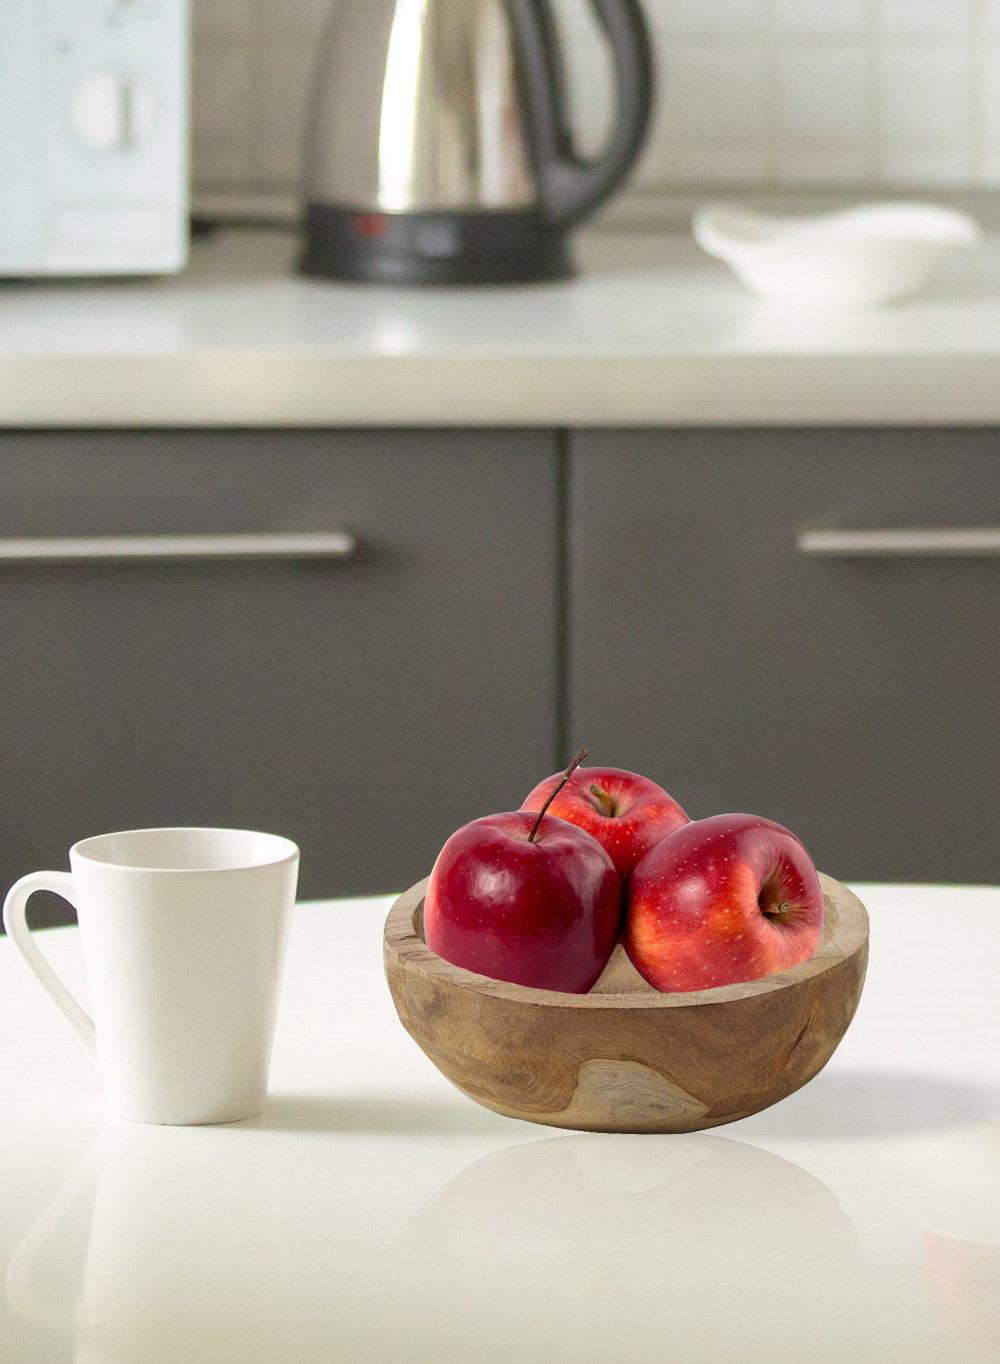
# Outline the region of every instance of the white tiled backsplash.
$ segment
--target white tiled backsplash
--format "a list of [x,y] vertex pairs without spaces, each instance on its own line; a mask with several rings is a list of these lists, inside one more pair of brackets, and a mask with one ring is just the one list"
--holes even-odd
[[[658,53],[657,110],[648,143],[629,185],[629,194],[642,197],[680,191],[859,189],[966,191],[1000,186],[1000,0],[644,0]],[[225,203],[251,211],[296,206],[306,97],[317,39],[332,0],[193,0],[193,185],[196,204]],[[567,68],[573,90],[608,89],[606,54],[587,0],[554,0],[563,33]],[[605,101],[580,101],[576,116],[583,149],[599,144]]]

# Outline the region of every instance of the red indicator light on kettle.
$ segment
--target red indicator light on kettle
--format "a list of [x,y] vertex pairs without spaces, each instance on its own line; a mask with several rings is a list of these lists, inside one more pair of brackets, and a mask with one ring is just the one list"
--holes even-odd
[[378,238],[384,236],[388,226],[386,216],[380,213],[372,212],[360,212],[353,215],[351,225],[356,235],[370,239]]

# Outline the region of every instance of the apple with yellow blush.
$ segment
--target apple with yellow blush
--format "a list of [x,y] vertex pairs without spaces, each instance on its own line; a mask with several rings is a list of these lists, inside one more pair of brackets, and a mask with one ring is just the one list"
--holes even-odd
[[628,956],[639,973],[659,991],[692,991],[759,979],[809,960],[818,946],[823,920],[823,897],[818,875],[809,853],[796,835],[773,821],[751,814],[733,813],[688,822],[656,843],[635,866],[627,887],[623,941]]

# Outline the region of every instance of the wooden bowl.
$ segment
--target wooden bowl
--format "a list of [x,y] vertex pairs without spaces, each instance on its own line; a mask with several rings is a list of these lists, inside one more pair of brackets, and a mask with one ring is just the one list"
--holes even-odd
[[868,957],[868,913],[849,889],[821,873],[825,910],[823,931],[813,958],[793,968],[752,982],[684,993],[658,993],[635,971],[620,944],[591,992],[582,995],[526,987],[485,977],[450,964],[427,949],[423,936],[424,880],[402,894],[391,907],[384,929],[384,962],[389,988],[401,1023],[441,1072],[465,1095],[500,1114],[557,1127],[608,1132],[690,1132],[734,1121],[774,1104],[808,1082],[829,1060],[851,1022],[861,995]]

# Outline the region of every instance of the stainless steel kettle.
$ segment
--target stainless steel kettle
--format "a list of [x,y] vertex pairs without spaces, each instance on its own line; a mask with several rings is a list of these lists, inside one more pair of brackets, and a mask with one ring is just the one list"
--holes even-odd
[[632,168],[648,128],[653,98],[653,55],[638,0],[590,0],[613,59],[617,107],[605,145],[594,159],[582,159],[574,150],[556,22],[547,0],[336,0],[320,48],[308,125],[303,184],[303,272],[321,276],[411,284],[508,283],[565,278],[574,273],[566,242],[568,230],[606,199]]

